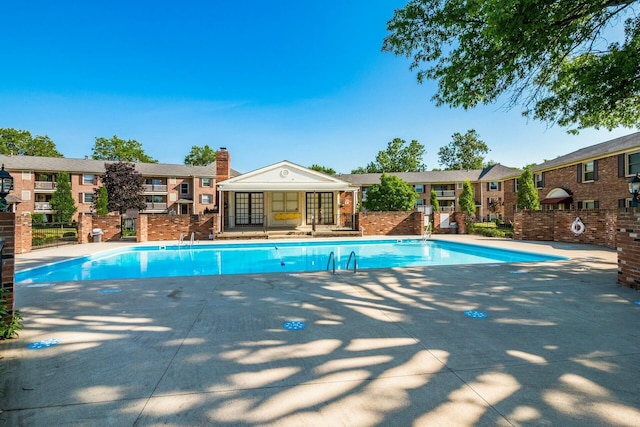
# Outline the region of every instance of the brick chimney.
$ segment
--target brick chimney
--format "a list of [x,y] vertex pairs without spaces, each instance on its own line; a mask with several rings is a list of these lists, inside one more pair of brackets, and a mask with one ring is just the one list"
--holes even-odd
[[226,147],[221,147],[216,153],[216,183],[230,178],[231,171],[230,164],[230,158],[229,153],[226,149]]

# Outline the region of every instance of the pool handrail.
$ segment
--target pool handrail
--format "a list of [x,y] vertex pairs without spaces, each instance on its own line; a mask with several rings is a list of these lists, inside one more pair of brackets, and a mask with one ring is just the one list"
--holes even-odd
[[333,251],[329,254],[329,258],[327,264],[326,270],[329,270],[329,266],[332,261],[333,261],[332,270],[332,274],[335,274],[335,266],[336,268],[335,255]]
[[354,262],[354,270],[353,268],[354,275],[357,271],[357,257],[355,251],[351,251],[351,253],[350,253],[346,267],[346,270],[350,269],[349,268],[350,262],[353,256]]

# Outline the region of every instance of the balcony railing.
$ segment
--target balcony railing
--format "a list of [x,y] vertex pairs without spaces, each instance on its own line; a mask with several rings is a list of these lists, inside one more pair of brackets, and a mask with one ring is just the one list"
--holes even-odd
[[167,185],[147,184],[143,184],[144,189],[143,191],[147,193],[166,193],[167,191]]
[[56,184],[55,182],[45,181],[35,181],[35,187],[33,187],[37,190],[50,190],[52,191],[56,189]]
[[455,197],[455,190],[434,190],[438,198],[439,197]]
[[49,202],[35,202],[34,205],[34,210],[37,211],[48,211],[52,210],[51,205]]
[[163,211],[167,209],[167,203],[146,203],[146,211]]

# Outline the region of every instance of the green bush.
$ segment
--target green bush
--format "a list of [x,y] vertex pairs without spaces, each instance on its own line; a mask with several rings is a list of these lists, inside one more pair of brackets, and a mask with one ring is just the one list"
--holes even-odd
[[479,223],[475,223],[471,222],[467,224],[467,232],[470,234],[479,235],[487,237],[508,238],[513,238],[513,229],[509,227],[505,226],[498,227],[495,222]]
[[23,329],[22,321],[23,319],[19,311],[15,310],[12,315],[9,315],[6,298],[8,291],[5,289],[0,289],[0,340],[11,338],[18,335],[17,331]]

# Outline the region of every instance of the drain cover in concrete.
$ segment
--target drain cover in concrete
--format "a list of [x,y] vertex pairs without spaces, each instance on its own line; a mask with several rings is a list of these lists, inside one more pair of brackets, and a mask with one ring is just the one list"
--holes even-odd
[[306,327],[306,323],[302,321],[287,321],[283,323],[283,328],[287,330],[300,330],[305,328]]
[[463,313],[468,317],[475,318],[486,318],[487,316],[488,315],[484,312],[476,310],[468,310]]
[[28,345],[28,349],[35,350],[46,348],[56,345],[60,343],[60,340],[56,338],[51,338],[43,340],[35,342],[34,342]]

